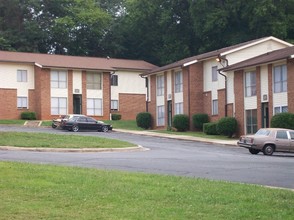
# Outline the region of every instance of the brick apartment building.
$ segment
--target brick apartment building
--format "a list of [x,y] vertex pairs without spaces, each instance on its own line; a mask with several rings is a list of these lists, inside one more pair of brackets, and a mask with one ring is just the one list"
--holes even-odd
[[135,119],[137,112],[146,111],[146,83],[144,78],[140,77],[141,73],[153,69],[155,66],[144,61],[104,58],[96,58],[56,55],[0,51],[0,119],[19,119],[22,111],[32,111],[37,113],[37,119],[48,120],[61,115],[73,113],[78,114],[85,114],[100,119],[110,119],[110,112],[120,113],[123,119]]
[[[265,37],[202,54],[181,60],[162,67],[156,68],[141,75],[149,80],[148,97],[148,109],[153,117],[153,128],[165,128],[172,125],[172,117],[177,114],[185,114],[189,116],[190,120],[190,128],[193,129],[192,124],[192,115],[199,113],[207,113],[211,121],[216,121],[225,116],[232,116],[237,118],[239,126],[238,135],[246,133],[251,133],[255,132],[257,128],[269,126],[269,122],[272,116],[275,112],[293,110],[290,97],[284,94],[277,95],[271,88],[276,83],[272,78],[275,71],[280,68],[283,73],[286,70],[288,77],[288,85],[293,83],[291,74],[293,75],[292,59],[287,55],[293,56],[292,50],[280,59],[267,61],[264,57],[263,67],[258,63],[254,64],[255,57],[273,52],[273,58],[277,54],[284,53],[282,49],[292,47],[292,44],[283,41],[274,37]],[[293,91],[286,89],[286,93],[290,94]],[[279,104],[280,97],[284,103]],[[280,79],[285,83],[285,78]],[[270,65],[266,62],[272,62]],[[277,110],[280,105],[280,111]],[[269,110],[268,114],[264,113]]]

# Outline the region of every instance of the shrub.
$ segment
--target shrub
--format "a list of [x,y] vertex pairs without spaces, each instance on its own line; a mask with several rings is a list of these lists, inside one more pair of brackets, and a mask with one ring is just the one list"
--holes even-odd
[[152,117],[151,119],[151,114],[147,112],[142,112],[137,114],[136,119],[137,126],[145,129],[149,129],[151,127]]
[[36,120],[36,113],[34,112],[22,112],[21,115],[21,119],[28,120]]
[[112,114],[111,116],[112,120],[121,120],[121,114]]
[[196,114],[192,116],[192,119],[194,127],[201,130],[202,132],[203,128],[203,124],[205,123],[208,123],[209,121],[209,119],[208,114],[200,113],[201,114]]
[[229,137],[232,137],[235,132],[236,132],[237,128],[237,120],[233,117],[224,117],[219,120],[217,124],[217,132],[220,134],[225,135]]
[[284,112],[286,113],[280,113],[273,116],[271,120],[271,127],[280,128],[294,129],[294,114],[292,113]]
[[218,135],[219,133],[217,131],[217,122],[211,122],[209,123],[204,123],[203,126],[203,132],[208,135]]
[[183,114],[178,114],[180,115],[175,115],[173,118],[173,128],[174,126],[177,130],[178,131],[185,131],[189,129],[189,118],[188,116]]

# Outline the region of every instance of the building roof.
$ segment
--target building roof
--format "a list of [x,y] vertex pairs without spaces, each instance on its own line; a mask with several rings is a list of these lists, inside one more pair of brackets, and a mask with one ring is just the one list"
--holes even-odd
[[136,70],[147,71],[158,67],[142,60],[134,60],[120,59],[108,58],[86,57],[76,56],[58,55],[48,54],[32,53],[14,52],[4,51],[0,51],[0,62],[5,62],[30,63],[39,66],[43,68],[65,68],[70,69],[93,70],[107,71],[126,70]]
[[293,45],[289,43],[281,40],[277,38],[271,36],[269,37],[265,37],[245,42],[227,47],[212,51],[198,55],[180,60],[170,64],[160,67],[155,68],[140,75],[145,76],[165,71],[171,69],[183,67],[188,66],[194,63],[208,59],[215,58],[219,56],[224,56],[233,52],[261,43],[268,40],[274,40],[282,43],[288,46],[292,46]]
[[227,67],[221,69],[219,70],[226,71],[230,71],[243,69],[248,67],[257,66],[263,64],[270,63],[272,62],[290,58],[294,58],[294,46],[290,47],[289,47],[277,50],[248,59],[238,63],[236,63]]

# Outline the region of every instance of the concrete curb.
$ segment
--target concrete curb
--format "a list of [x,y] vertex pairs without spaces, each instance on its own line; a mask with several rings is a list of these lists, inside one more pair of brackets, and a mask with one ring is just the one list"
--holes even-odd
[[4,146],[0,146],[0,150],[19,151],[26,151],[45,152],[77,152],[81,153],[96,152],[123,152],[142,151],[146,151],[150,150],[149,148],[145,148],[139,145],[138,146],[125,148],[76,148],[78,149],[72,148],[38,148],[20,147]]
[[133,134],[149,136],[174,139],[180,140],[184,140],[191,141],[208,143],[219,144],[230,146],[237,146],[237,140],[228,140],[210,139],[198,137],[194,137],[185,135],[174,135],[170,134],[158,133],[150,131],[136,131],[119,129],[115,129],[112,131],[117,132],[128,133]]

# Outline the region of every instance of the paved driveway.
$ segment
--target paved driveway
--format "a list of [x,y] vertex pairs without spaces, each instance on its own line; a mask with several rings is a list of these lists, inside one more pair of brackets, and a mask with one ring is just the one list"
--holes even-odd
[[101,133],[91,132],[82,132],[76,133],[45,128],[30,128],[6,126],[0,126],[0,131],[15,131],[44,132],[57,133],[63,135],[84,135],[99,136],[124,140],[137,144],[150,149],[149,151],[131,152],[79,153],[36,152],[22,151],[0,151],[0,160],[5,161],[18,161],[47,164],[57,164],[70,166],[93,167],[91,168],[131,171],[149,173],[165,174],[205,178],[209,179],[230,181],[289,188],[294,189],[294,154],[275,154],[274,156],[254,155],[249,154],[246,149],[218,144],[214,144],[183,140],[178,140],[165,138],[145,136],[118,132]]

